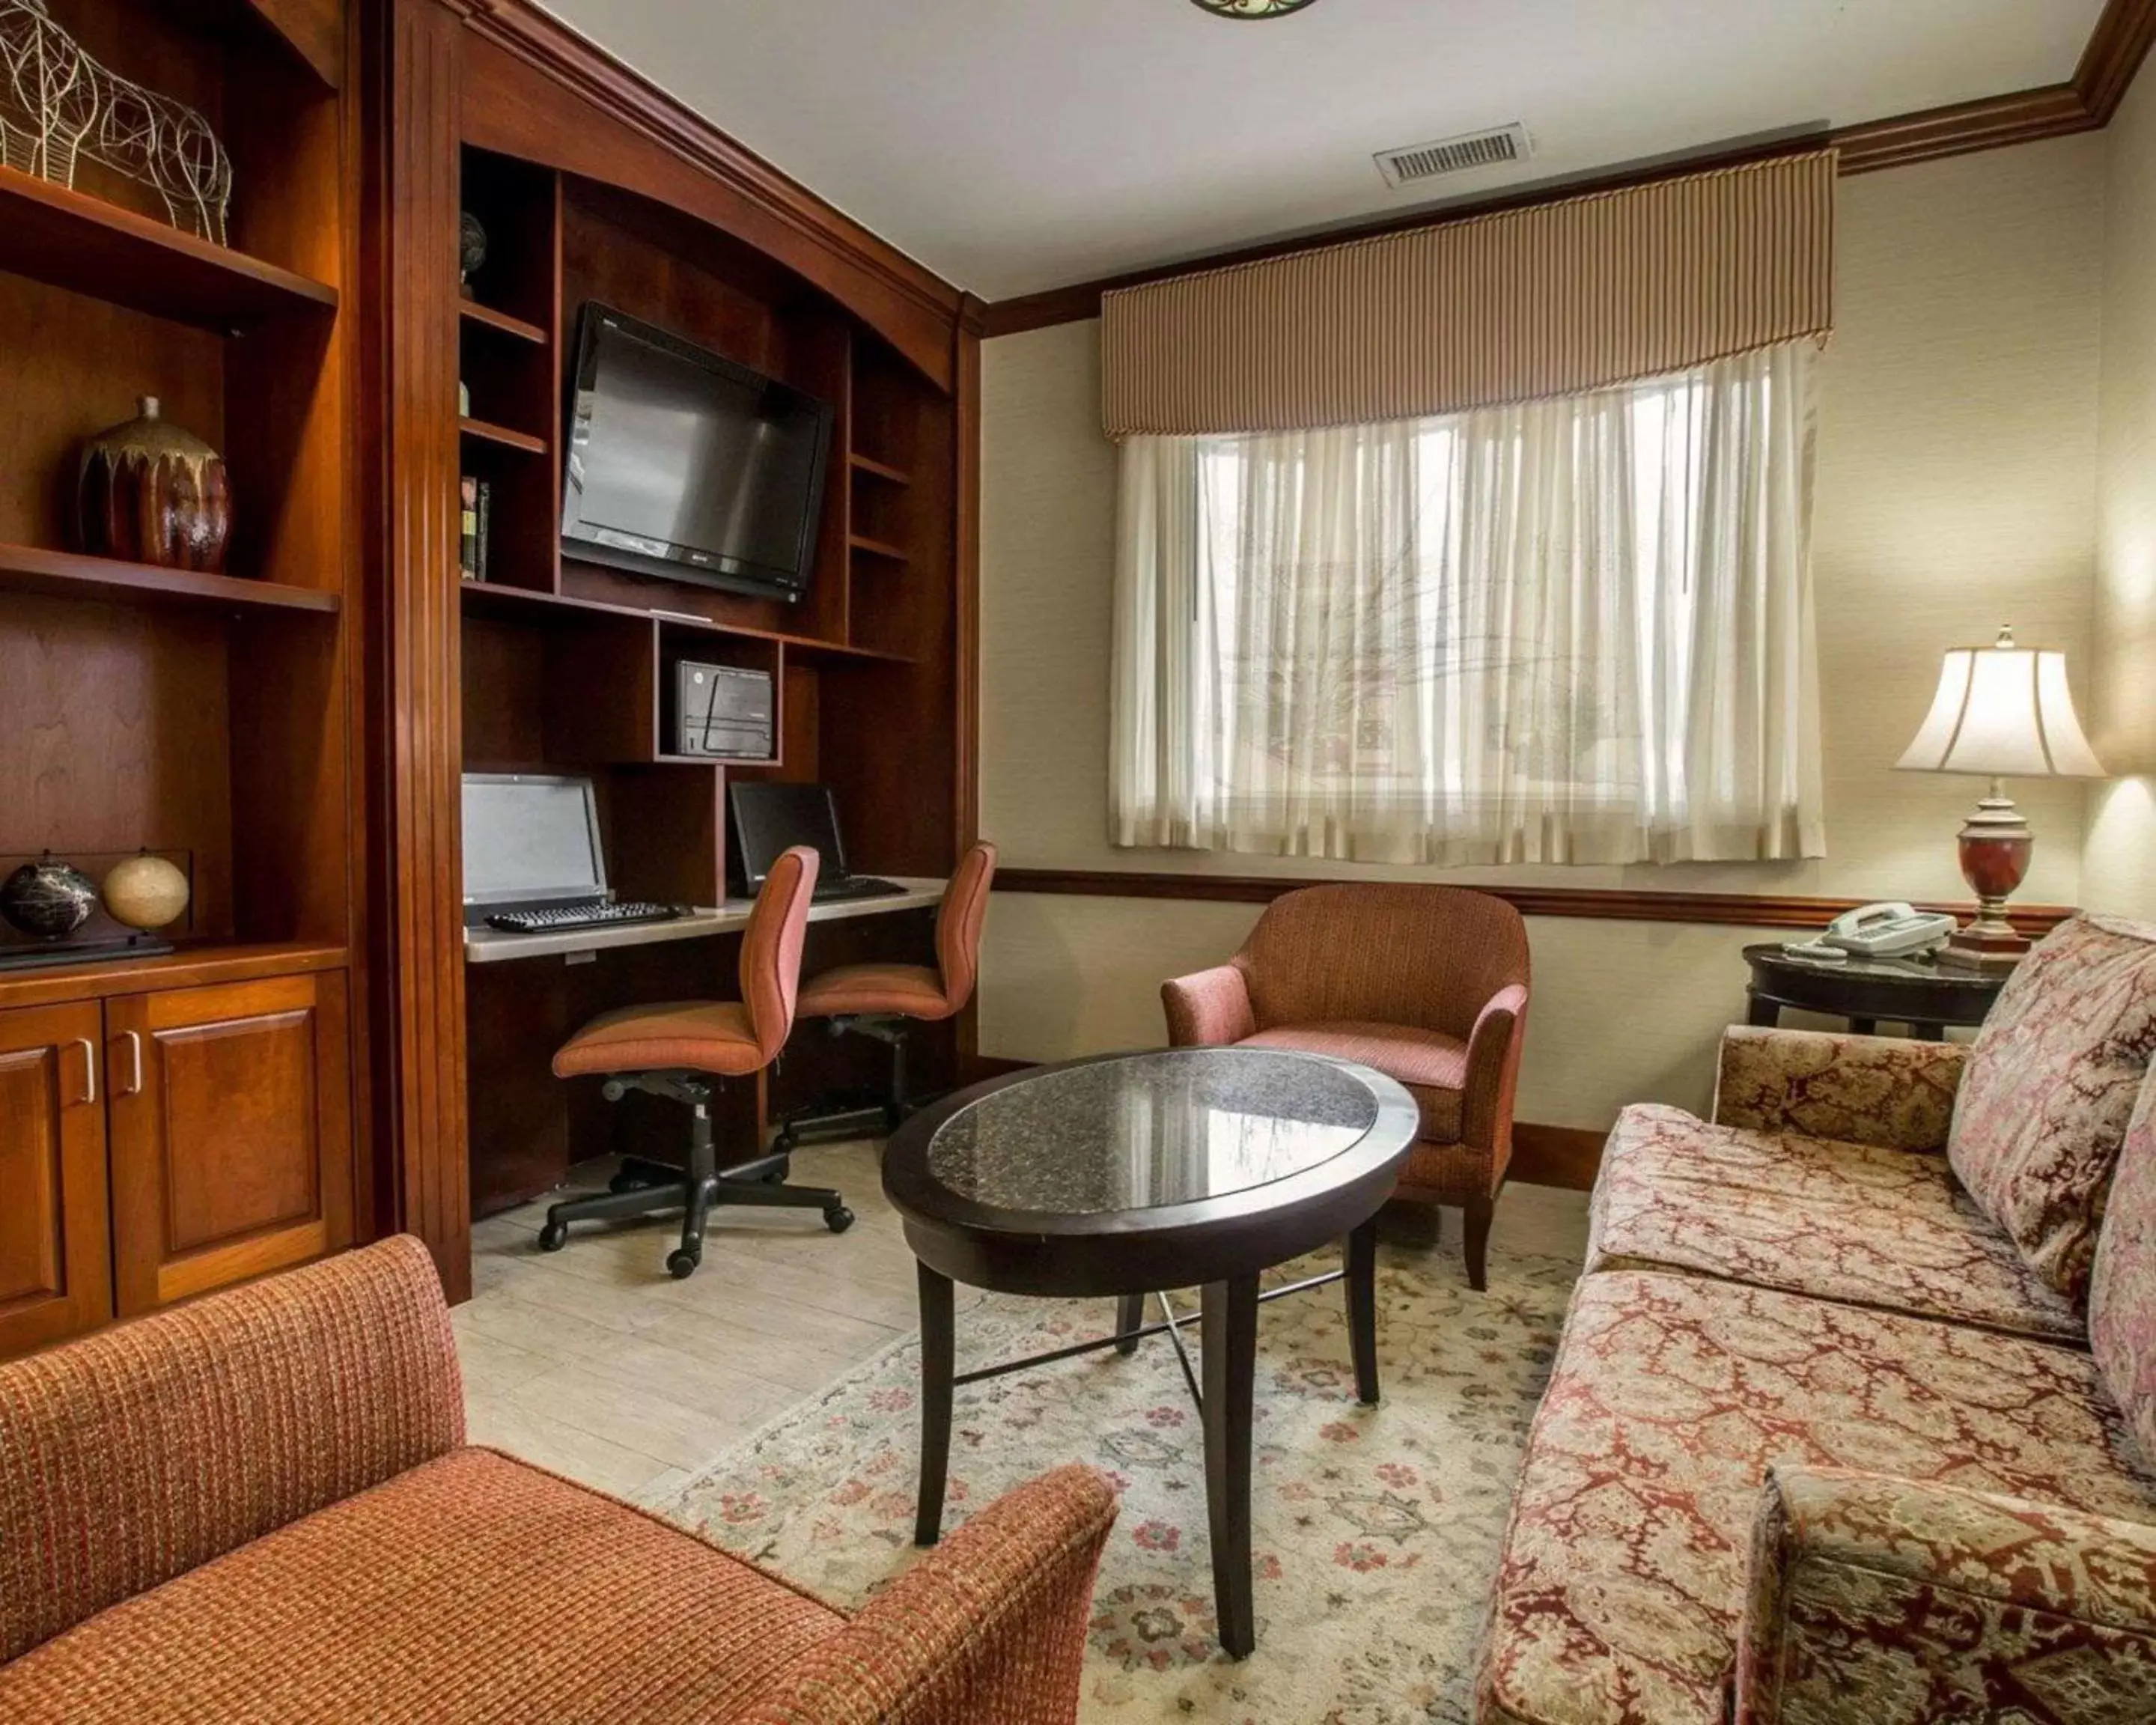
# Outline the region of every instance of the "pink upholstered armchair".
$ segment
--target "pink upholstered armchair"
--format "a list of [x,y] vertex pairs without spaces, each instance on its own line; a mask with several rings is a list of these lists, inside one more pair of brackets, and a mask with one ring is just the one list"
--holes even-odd
[[1465,889],[1412,884],[1321,886],[1288,892],[1268,906],[1240,951],[1225,964],[1163,984],[1169,1040],[1176,1046],[1240,1045],[1295,1049],[1357,1060],[1385,1072],[1408,1087],[1420,1109],[1420,1136],[1396,1189],[1398,1197],[1463,1209],[1466,1264],[1473,1288],[1486,1288],[1488,1229],[1509,1161],[1512,1117],[1528,997],[1529,953],[1522,917],[1505,901]]

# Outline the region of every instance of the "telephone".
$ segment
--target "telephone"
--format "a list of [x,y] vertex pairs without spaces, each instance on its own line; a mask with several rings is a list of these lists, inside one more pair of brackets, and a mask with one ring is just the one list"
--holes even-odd
[[1801,957],[1824,957],[1831,953],[1849,953],[1867,957],[1908,957],[1928,952],[1943,944],[1957,926],[1951,915],[1918,912],[1907,902],[1886,901],[1861,906],[1835,918],[1815,942],[1791,943],[1788,949]]

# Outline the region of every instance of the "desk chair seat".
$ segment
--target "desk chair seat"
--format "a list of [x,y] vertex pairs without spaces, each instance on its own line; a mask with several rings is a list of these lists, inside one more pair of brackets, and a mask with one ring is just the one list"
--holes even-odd
[[538,1242],[544,1251],[562,1249],[572,1221],[634,1217],[677,1208],[685,1214],[680,1246],[668,1256],[667,1268],[677,1279],[691,1275],[700,1262],[707,1213],[716,1204],[818,1208],[833,1232],[843,1232],[855,1219],[837,1191],[780,1184],[785,1157],[770,1154],[719,1169],[709,1104],[720,1081],[758,1073],[775,1058],[791,1030],[798,994],[798,967],[818,867],[817,853],[798,846],[784,853],[771,867],[742,938],[739,971],[741,1002],[683,1001],[618,1009],[593,1019],[558,1050],[552,1064],[557,1077],[602,1076],[609,1101],[637,1090],[682,1102],[692,1111],[689,1153],[684,1168],[632,1158],[605,1193],[564,1200],[552,1206]]
[[773,1148],[782,1155],[804,1143],[849,1138],[893,1129],[919,1105],[909,1089],[908,1031],[913,1024],[945,1020],[961,1012],[971,997],[978,972],[979,941],[998,855],[994,846],[983,843],[971,847],[952,875],[937,910],[936,967],[875,963],[845,965],[820,973],[802,987],[798,1015],[825,1019],[830,1035],[858,1034],[884,1044],[891,1051],[888,1091],[867,1097],[824,1097],[787,1118]]

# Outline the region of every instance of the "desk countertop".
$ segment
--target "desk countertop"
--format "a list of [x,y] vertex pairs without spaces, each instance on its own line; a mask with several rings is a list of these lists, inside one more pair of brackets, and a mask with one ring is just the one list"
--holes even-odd
[[[753,907],[752,899],[729,899],[717,906],[694,908],[686,916],[664,922],[587,927],[556,932],[522,934],[482,927],[465,930],[466,962],[475,963],[568,955],[605,949],[709,937],[738,932],[747,927]],[[808,918],[813,923],[935,907],[940,901],[947,882],[938,878],[886,876],[907,890],[901,895],[812,904]]]

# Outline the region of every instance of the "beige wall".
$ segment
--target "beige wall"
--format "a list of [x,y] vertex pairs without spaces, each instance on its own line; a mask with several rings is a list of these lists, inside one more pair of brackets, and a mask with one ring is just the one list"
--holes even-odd
[[2099,406],[2098,550],[2093,739],[2106,765],[2125,778],[2102,787],[2092,801],[2083,884],[2089,902],[2142,917],[2156,917],[2156,75],[2138,80],[2107,134],[2108,163],[2102,267],[2102,369]]
[[[1815,526],[1830,855],[1799,865],[1368,872],[1392,875],[1633,888],[1915,897],[1963,897],[1951,842],[1974,782],[1893,773],[1890,766],[1922,717],[1944,645],[1987,639],[2000,622],[2071,651],[2076,678],[2088,679],[2096,529],[2097,390],[2105,142],[2093,135],[1844,181],[1840,192],[1836,324],[1821,414]],[[984,350],[983,475],[982,825],[1014,866],[1294,873],[1296,865],[1261,857],[1114,849],[1106,841],[1107,675],[1114,501],[1112,450],[1099,434],[1097,325],[1086,322],[998,339]],[[1598,1127],[1635,1098],[1703,1104],[1718,1028],[1742,1010],[1741,944],[1766,936],[1743,929],[1535,919],[1536,984],[1521,1114],[1542,1122]],[[998,895],[988,924],[981,994],[983,1052],[1038,1059],[1159,1040],[1158,979],[1225,956],[1255,915],[1251,906]],[[2077,902],[2085,798],[2071,786],[2018,788],[2040,834],[2030,899]]]

